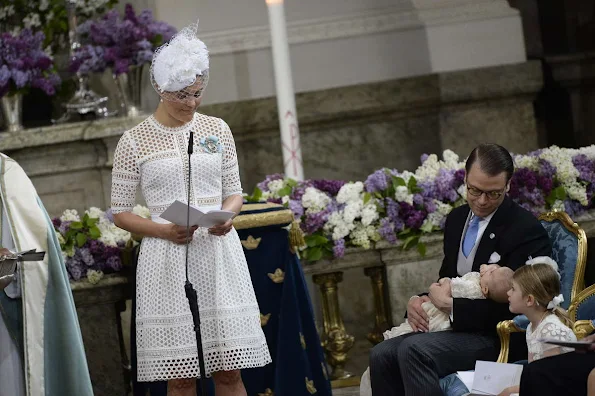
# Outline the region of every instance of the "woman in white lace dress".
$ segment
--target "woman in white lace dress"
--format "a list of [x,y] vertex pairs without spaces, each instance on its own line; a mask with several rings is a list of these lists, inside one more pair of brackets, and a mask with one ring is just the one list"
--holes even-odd
[[[188,147],[190,130],[194,132],[190,192],[190,203],[203,211],[223,209],[239,213],[243,201],[234,141],[228,126],[223,120],[196,113],[208,78],[208,55],[205,45],[196,38],[196,25],[184,29],[154,55],[151,73],[152,82],[162,99],[154,114],[121,137],[114,156],[112,178],[112,209],[117,226],[143,236],[137,269],[137,299],[136,326],[139,382],[168,381],[168,395],[196,395],[196,379],[200,376],[193,322],[184,289],[186,228],[163,221],[160,215],[175,199],[187,203]],[[191,231],[189,253],[189,278],[197,292],[200,311],[203,348],[207,375],[213,374],[217,395],[246,395],[240,374],[240,369],[263,366],[272,361],[260,323],[260,314],[240,240],[230,221],[209,229],[193,227]],[[144,219],[132,213],[138,184],[151,213],[151,220]]]

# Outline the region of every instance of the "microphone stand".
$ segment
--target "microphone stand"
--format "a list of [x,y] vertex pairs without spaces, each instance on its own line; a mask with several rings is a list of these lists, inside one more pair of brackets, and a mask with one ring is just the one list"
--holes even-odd
[[193,152],[193,131],[190,131],[190,134],[188,146],[188,177],[187,194],[188,198],[187,202],[188,206],[187,213],[187,237],[186,244],[185,267],[186,279],[184,288],[186,296],[188,300],[191,313],[193,319],[194,329],[196,336],[197,349],[199,362],[200,379],[198,382],[199,392],[198,394],[202,396],[207,396],[205,380],[206,380],[206,372],[203,351],[200,322],[200,318],[197,297],[197,293],[189,279],[188,272],[188,258],[189,248],[190,228],[189,224],[190,204],[191,170],[191,156]]

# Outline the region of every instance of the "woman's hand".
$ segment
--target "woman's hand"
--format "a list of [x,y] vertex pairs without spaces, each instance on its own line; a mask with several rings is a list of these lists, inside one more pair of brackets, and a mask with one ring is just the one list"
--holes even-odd
[[[170,241],[177,244],[186,244],[187,236],[187,229],[185,226],[181,226],[174,224],[167,224],[165,226],[162,238]],[[192,241],[193,235],[196,230],[197,230],[198,226],[191,226],[188,238],[188,242]]]
[[233,221],[230,219],[223,224],[221,225],[217,225],[213,227],[208,229],[209,234],[217,236],[224,236],[231,231],[231,230],[233,226]]

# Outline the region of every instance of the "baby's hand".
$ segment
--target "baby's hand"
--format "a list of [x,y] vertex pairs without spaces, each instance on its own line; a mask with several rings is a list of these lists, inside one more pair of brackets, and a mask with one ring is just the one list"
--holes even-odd
[[496,270],[500,268],[501,267],[497,264],[482,264],[480,267],[480,275],[483,276]]

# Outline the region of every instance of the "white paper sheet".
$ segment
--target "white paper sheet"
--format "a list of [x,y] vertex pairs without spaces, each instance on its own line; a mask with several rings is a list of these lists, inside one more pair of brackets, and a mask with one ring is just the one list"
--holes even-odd
[[506,388],[520,385],[520,380],[523,368],[522,365],[481,361],[476,361],[475,372],[471,393],[478,394],[497,395]]
[[[234,212],[222,210],[212,210],[204,213],[197,208],[191,205],[190,210],[189,225],[209,228],[218,225],[223,224],[234,216]],[[176,199],[160,216],[160,217],[175,224],[182,226],[186,226],[187,222],[187,215],[188,205]]]

